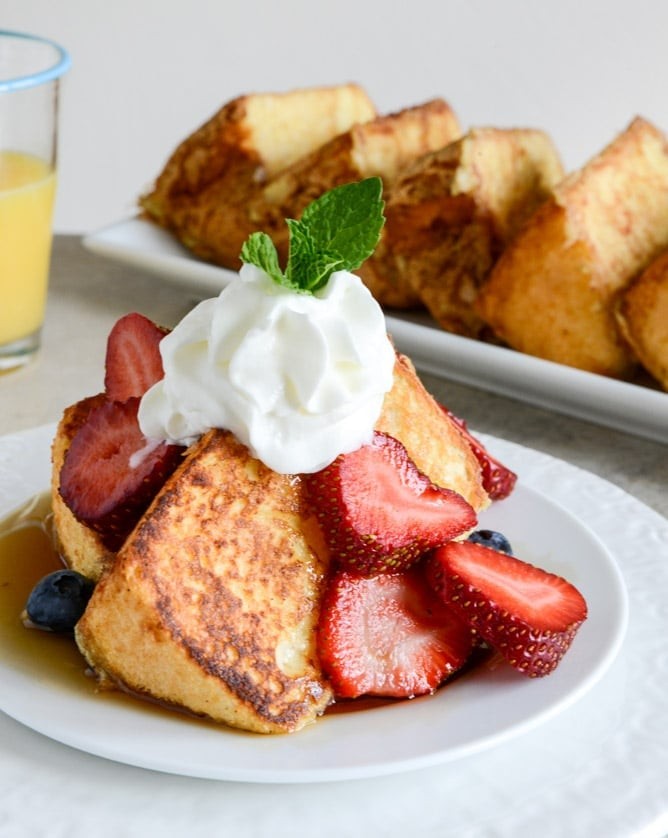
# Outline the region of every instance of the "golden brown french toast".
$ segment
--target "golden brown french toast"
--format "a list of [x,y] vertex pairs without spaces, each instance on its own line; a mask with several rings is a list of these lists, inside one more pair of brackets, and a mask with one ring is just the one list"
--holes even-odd
[[151,190],[138,202],[148,217],[170,231],[197,256],[237,270],[240,247],[254,227],[248,218],[247,203],[259,191],[265,181],[297,160],[357,123],[375,118],[375,108],[367,95],[358,85],[346,84],[337,86],[301,89],[285,93],[243,95],[227,103],[203,125],[184,140],[173,152]]
[[553,197],[540,207],[500,257],[476,301],[477,312],[502,340],[519,351],[608,376],[627,376],[633,369],[636,361],[616,325],[614,311],[616,299],[631,279],[668,245],[668,143],[660,130],[638,117],[607,147],[580,170],[568,176],[556,187]]
[[623,293],[616,311],[617,322],[621,332],[642,365],[661,385],[664,389],[668,391],[668,249],[649,265],[630,285]]
[[52,464],[51,487],[52,508],[57,550],[69,567],[94,581],[98,580],[102,574],[113,562],[114,556],[105,546],[97,533],[76,519],[62,498],[59,491],[60,473],[67,450],[75,433],[85,422],[91,410],[100,405],[106,399],[103,393],[80,401],[66,408],[57,428],[52,445]]
[[[329,558],[320,526],[305,498],[305,489],[300,477],[276,474],[254,458],[230,432],[210,431],[195,444],[161,491],[112,562],[108,562],[76,632],[78,646],[101,680],[236,727],[267,733],[294,731],[313,721],[331,701],[331,691],[319,668],[315,631]],[[460,492],[477,511],[488,504],[477,459],[456,425],[423,387],[408,359],[397,356],[393,389],[387,394],[377,427],[402,441],[413,461],[437,483]],[[67,446],[66,424],[61,423],[55,449]],[[81,534],[68,524],[59,535],[61,542]],[[87,542],[90,565],[99,554],[97,542]]]
[[251,208],[254,220],[263,224],[262,229],[272,232],[272,237],[281,251],[283,239],[287,242],[284,218],[298,218],[306,206],[334,186],[374,176],[381,177],[386,187],[405,166],[424,154],[449,142],[461,133],[456,117],[447,103],[438,99],[356,125],[296,161],[267,182],[256,205]]
[[385,398],[381,414],[375,428],[386,433],[402,442],[410,457],[420,470],[430,478],[433,483],[455,491],[462,495],[477,512],[489,505],[489,499],[481,481],[479,462],[462,436],[459,428],[448,416],[443,409],[427,391],[417,375],[411,361],[405,356],[399,354],[395,365],[393,387]]
[[155,500],[151,508],[119,552],[111,570],[99,582],[75,633],[79,647],[98,675],[122,683],[125,688],[227,724],[262,733],[294,731],[314,720],[331,701],[331,693],[321,674],[315,644],[315,629],[328,558],[319,528],[311,512],[305,507],[299,480],[270,471],[228,432],[212,431],[201,438]]
[[414,295],[426,306],[436,321],[446,330],[473,337],[478,337],[485,325],[473,309],[473,302],[499,254],[526,219],[548,195],[564,173],[551,140],[543,132],[535,130],[479,128],[434,153],[426,155],[405,171],[388,189],[386,242],[395,257],[399,282],[413,288]]

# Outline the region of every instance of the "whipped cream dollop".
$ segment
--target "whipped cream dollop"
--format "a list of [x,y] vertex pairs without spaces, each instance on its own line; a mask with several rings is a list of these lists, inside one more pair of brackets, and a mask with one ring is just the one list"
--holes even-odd
[[143,396],[139,411],[140,428],[148,438],[189,445],[211,427],[229,430],[272,470],[285,474],[308,473],[323,469],[340,454],[347,453],[370,441],[386,394],[392,386],[395,352],[387,335],[383,314],[375,299],[357,276],[346,271],[334,272],[325,287],[314,294],[299,293],[279,285],[255,265],[244,264],[237,278],[216,298],[205,300],[194,308],[160,343],[165,376]]

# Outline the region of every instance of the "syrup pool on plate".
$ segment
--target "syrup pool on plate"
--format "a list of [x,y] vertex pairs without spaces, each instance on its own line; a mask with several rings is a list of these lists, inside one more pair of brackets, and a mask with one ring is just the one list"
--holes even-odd
[[22,616],[30,592],[41,577],[63,566],[54,548],[50,528],[50,500],[47,494],[36,497],[27,503],[8,518],[0,522],[0,649],[4,661],[16,667],[38,673],[40,677],[62,685],[76,681],[85,689],[95,690],[94,681],[86,676],[85,664],[70,635],[25,628]]

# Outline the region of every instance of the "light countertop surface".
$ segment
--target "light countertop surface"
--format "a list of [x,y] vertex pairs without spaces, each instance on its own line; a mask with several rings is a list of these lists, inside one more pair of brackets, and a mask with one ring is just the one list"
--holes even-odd
[[[370,779],[300,785],[236,783],[181,777],[124,765],[80,752],[38,734],[0,713],[0,834],[5,838],[28,836],[188,835],[280,836],[284,835],[391,836],[533,836],[541,809],[551,827],[539,830],[543,835],[591,835],[591,815],[582,818],[583,831],[559,829],[558,818],[565,805],[585,809],[587,803],[575,784],[575,766],[566,761],[541,774],[522,775],[521,767],[513,768],[519,786],[514,796],[493,776],[528,744],[498,746],[487,758],[469,758],[466,771],[479,782],[476,805],[448,800],[457,790],[457,765],[452,764]],[[55,239],[50,294],[42,350],[37,360],[22,370],[0,376],[0,435],[15,434],[58,420],[64,406],[102,389],[106,336],[118,316],[137,310],[165,326],[173,326],[197,301],[193,291],[87,253],[76,236],[59,236]],[[644,509],[658,531],[665,532],[668,513],[668,446],[528,406],[517,401],[427,375],[422,377],[429,390],[474,429],[554,457],[614,485],[614,496],[633,495],[632,508]],[[616,820],[618,830],[603,817],[603,835],[662,835],[661,816],[668,814],[668,782],[664,794],[663,800],[655,794],[643,813],[642,796],[628,804],[628,819]],[[615,807],[599,789],[593,807]],[[661,544],[668,562],[668,543]]]

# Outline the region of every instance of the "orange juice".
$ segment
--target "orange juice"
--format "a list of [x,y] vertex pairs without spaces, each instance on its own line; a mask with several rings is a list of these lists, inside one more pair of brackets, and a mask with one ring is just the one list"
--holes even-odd
[[0,151],[0,346],[27,337],[38,330],[42,324],[46,299],[52,232],[52,215],[55,192],[55,172],[49,164],[39,158],[19,152]]

